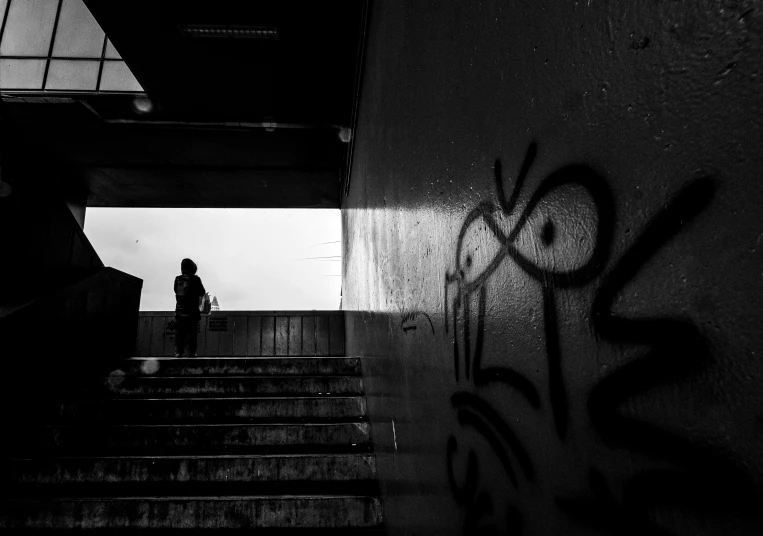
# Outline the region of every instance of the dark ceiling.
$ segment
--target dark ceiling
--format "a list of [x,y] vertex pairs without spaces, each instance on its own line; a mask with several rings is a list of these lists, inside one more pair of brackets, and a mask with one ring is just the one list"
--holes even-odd
[[[359,44],[363,21],[363,0],[312,2],[108,0],[85,2],[154,103],[152,113],[138,113],[133,105],[134,96],[98,94],[84,95],[4,95],[3,110],[19,140],[45,151],[60,163],[73,187],[88,192],[88,206],[200,207],[339,207],[342,177],[349,145],[338,138],[339,128],[352,126]],[[192,36],[182,30],[190,27],[277,31],[277,39]]]
[[[363,2],[359,0],[290,1],[224,0],[204,1],[190,0],[89,0],[87,5],[148,93],[156,100],[163,117],[197,121],[266,121],[347,125],[351,119],[356,58]],[[276,29],[278,39],[190,37],[181,31],[186,26],[226,27]]]

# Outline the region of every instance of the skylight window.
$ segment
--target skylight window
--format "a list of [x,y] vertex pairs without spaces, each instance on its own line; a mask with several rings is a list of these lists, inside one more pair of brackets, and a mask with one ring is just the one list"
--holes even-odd
[[0,90],[67,92],[105,92],[138,93],[144,90],[85,5],[83,0],[0,0]]

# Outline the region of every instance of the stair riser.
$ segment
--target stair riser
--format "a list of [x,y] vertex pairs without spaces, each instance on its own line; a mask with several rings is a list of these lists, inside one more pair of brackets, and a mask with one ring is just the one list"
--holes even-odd
[[284,528],[376,527],[382,523],[380,499],[369,497],[333,497],[329,498],[252,498],[228,500],[140,500],[58,500],[50,502],[22,501],[10,501],[0,506],[0,528],[77,528],[198,528]]
[[127,458],[44,460],[15,460],[11,468],[10,481],[18,484],[33,485],[48,485],[82,483],[104,483],[225,482],[326,481],[370,480],[376,478],[375,459],[372,455],[352,455],[296,456],[281,456],[202,458]]
[[177,448],[217,449],[229,447],[292,445],[340,445],[367,444],[369,439],[368,423],[348,424],[268,425],[230,425],[208,426],[197,425],[165,426],[134,426],[94,428],[48,427],[39,430],[39,444],[43,450],[54,449],[82,449],[86,452],[92,452],[100,448],[110,449],[135,447],[144,450],[148,448],[172,449]]
[[119,377],[104,380],[102,392],[105,396],[122,397],[178,397],[193,396],[198,397],[292,395],[317,395],[322,394],[345,395],[359,394],[363,392],[363,383],[361,377],[339,376],[340,377],[248,378],[205,378]]
[[129,375],[169,376],[190,375],[258,375],[262,374],[285,375],[361,375],[360,360],[356,358],[324,358],[241,358],[229,359],[219,358],[215,359],[201,358],[183,359],[185,358],[131,359],[123,361],[117,369]]
[[86,483],[47,485],[17,485],[0,490],[0,500],[45,499],[65,498],[73,500],[80,498],[114,499],[140,497],[169,497],[191,499],[203,497],[230,498],[256,495],[262,497],[295,496],[379,496],[379,489],[376,480],[328,481],[261,481],[195,482],[103,483],[90,484]]
[[311,418],[334,419],[360,418],[366,414],[365,399],[360,397],[344,398],[290,398],[257,399],[253,401],[239,400],[200,400],[196,399],[174,400],[139,400],[83,401],[62,407],[61,418],[65,421],[89,421],[96,422],[157,424],[162,421],[167,422],[177,421],[206,423],[215,422],[227,422],[231,423],[256,419],[307,419]]

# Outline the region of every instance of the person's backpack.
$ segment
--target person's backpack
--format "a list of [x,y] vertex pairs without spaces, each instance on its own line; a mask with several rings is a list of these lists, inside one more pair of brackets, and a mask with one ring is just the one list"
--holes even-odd
[[211,314],[211,304],[208,293],[206,293],[199,298],[199,310],[201,314],[206,315]]
[[180,297],[185,297],[191,292],[192,288],[192,276],[186,275],[182,275],[176,277],[174,286],[175,294]]

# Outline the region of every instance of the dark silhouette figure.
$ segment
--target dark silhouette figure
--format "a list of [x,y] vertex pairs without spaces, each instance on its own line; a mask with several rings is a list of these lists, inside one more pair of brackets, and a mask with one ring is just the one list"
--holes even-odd
[[189,357],[196,357],[198,325],[200,318],[199,300],[206,292],[201,280],[196,274],[198,266],[190,259],[186,258],[181,261],[181,274],[174,279],[174,290],[176,297],[176,336],[175,340],[176,350],[175,357],[181,357],[187,344]]

